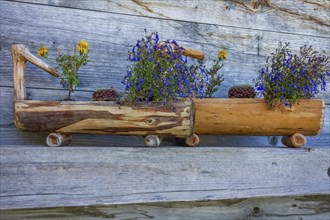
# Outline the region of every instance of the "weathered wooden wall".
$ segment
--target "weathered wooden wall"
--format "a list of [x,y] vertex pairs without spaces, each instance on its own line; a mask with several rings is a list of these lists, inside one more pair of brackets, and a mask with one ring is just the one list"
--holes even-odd
[[[126,137],[106,135],[74,135],[70,148],[44,148],[47,133],[19,132],[13,124],[13,84],[10,48],[12,44],[21,43],[28,45],[31,51],[35,53],[41,44],[50,47],[50,59],[54,60],[57,48],[64,50],[71,47],[81,39],[87,40],[91,47],[91,63],[81,70],[81,84],[73,96],[78,100],[89,100],[94,89],[113,87],[123,92],[124,87],[120,83],[126,71],[128,51],[137,39],[143,37],[145,27],[149,32],[158,31],[162,39],[176,39],[180,44],[205,51],[208,61],[215,57],[219,49],[228,49],[228,59],[223,69],[225,79],[216,96],[225,97],[230,86],[240,83],[251,83],[269,53],[275,50],[280,42],[291,42],[291,47],[297,49],[306,43],[330,56],[330,3],[326,0],[263,1],[259,0],[184,0],[180,1],[170,0],[111,0],[22,0],[18,1],[0,0],[0,125],[1,209],[113,204],[126,203],[208,200],[239,199],[231,202],[219,201],[211,204],[185,203],[174,204],[169,214],[152,205],[122,207],[119,212],[133,209],[131,217],[139,217],[140,213],[154,217],[165,216],[174,217],[188,216],[212,219],[219,215],[239,218],[286,219],[299,219],[303,216],[309,219],[321,219],[329,216],[329,199],[330,93],[330,79],[326,92],[320,95],[326,102],[325,121],[324,128],[319,136],[306,138],[309,148],[301,149],[270,148],[271,144],[281,146],[276,137],[218,136],[201,136],[201,145],[205,147],[193,148],[172,147],[178,143],[167,139],[159,149],[131,148],[144,145],[142,137]],[[60,210],[37,210],[1,211],[1,219],[20,219],[27,217],[48,219],[55,216],[84,219],[113,216],[112,207],[101,207],[97,206]],[[59,80],[28,63],[26,75],[28,98],[43,100],[56,100],[66,95],[66,91],[61,88]],[[254,204],[263,210],[253,214]],[[115,213],[116,218],[128,218],[126,214],[118,217]],[[119,148],[103,148],[109,146],[119,146]],[[253,200],[255,196],[267,198]],[[287,196],[284,198],[277,198],[273,196]],[[299,195],[309,195],[302,199]],[[167,204],[159,204],[163,209]],[[245,213],[236,212],[238,208]],[[228,145],[232,148],[221,148]]]
[[[0,63],[1,73],[0,87],[1,93],[1,144],[13,143],[13,136],[29,145],[25,134],[16,131],[13,126],[12,101],[13,84],[12,75],[12,64],[10,52],[10,45],[17,43],[27,44],[34,53],[41,44],[50,47],[50,58],[53,62],[57,53],[56,49],[72,48],[75,43],[81,39],[87,40],[91,46],[91,63],[85,68],[81,69],[81,83],[74,95],[76,99],[89,100],[94,89],[113,87],[123,92],[124,86],[120,83],[126,71],[127,61],[127,52],[136,41],[143,36],[145,27],[149,32],[158,31],[162,39],[176,39],[180,44],[205,51],[208,60],[215,58],[219,49],[228,49],[228,59],[222,71],[225,75],[225,81],[215,96],[220,97],[226,97],[229,86],[241,83],[252,83],[253,78],[257,78],[257,71],[265,61],[266,56],[276,48],[280,42],[291,42],[292,48],[298,49],[300,45],[308,44],[329,55],[330,48],[329,33],[329,3],[325,1],[305,1],[301,0],[289,1],[226,1],[204,0],[169,1],[126,1],[122,0],[112,1],[99,0],[95,1],[82,1],[72,0],[68,1],[36,0],[8,1],[0,0],[1,24],[0,49],[1,59]],[[55,100],[65,96],[65,92],[61,87],[58,80],[31,65],[27,66],[27,91],[30,99]],[[216,145],[220,144],[230,145],[270,145],[267,137],[252,137],[239,141],[237,137],[215,137],[208,137],[201,145]],[[308,145],[313,146],[328,146],[330,141],[329,132],[329,95],[330,85],[327,85],[328,91],[319,96],[327,101],[325,123],[322,134],[318,137],[308,137]],[[101,138],[95,142],[104,145],[116,145],[110,136]],[[76,144],[85,144],[81,141],[77,140]],[[124,144],[131,143],[127,140]]]

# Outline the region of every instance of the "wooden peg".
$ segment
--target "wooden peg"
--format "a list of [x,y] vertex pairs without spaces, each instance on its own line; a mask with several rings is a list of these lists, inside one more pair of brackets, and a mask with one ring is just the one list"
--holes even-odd
[[58,133],[51,133],[47,136],[46,140],[46,144],[50,147],[58,147],[67,145],[71,142],[72,138],[72,136],[70,135],[66,135]]
[[290,136],[283,136],[282,138],[282,142],[285,146],[293,148],[299,148],[303,147],[306,143],[306,139],[305,136],[299,133],[295,133],[294,135]]
[[149,135],[144,138],[144,142],[147,147],[159,147],[161,143],[162,139],[162,138],[156,135]]
[[192,135],[192,136],[185,139],[186,146],[187,145],[193,147],[198,146],[198,145],[200,142],[199,136],[195,134]]

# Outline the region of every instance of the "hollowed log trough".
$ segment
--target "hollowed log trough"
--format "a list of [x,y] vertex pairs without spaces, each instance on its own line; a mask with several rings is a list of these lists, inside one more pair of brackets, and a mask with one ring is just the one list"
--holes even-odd
[[[40,59],[31,54],[25,45],[12,45],[14,85],[14,106],[15,124],[17,128],[25,131],[50,132],[46,140],[47,146],[60,146],[68,144],[72,138],[70,134],[77,133],[123,135],[140,135],[145,137],[144,141],[146,146],[159,146],[163,137],[176,137],[185,138],[187,146],[196,146],[200,143],[198,135],[208,134],[215,135],[245,135],[268,136],[284,136],[281,141],[288,147],[302,147],[306,142],[304,135],[316,135],[322,130],[324,113],[324,102],[320,100],[303,100],[291,107],[277,108],[273,110],[269,109],[265,99],[221,99],[217,98],[205,99],[182,100],[176,103],[171,107],[165,107],[156,104],[127,106],[118,104],[114,102],[96,101],[48,101],[26,100],[25,81],[25,65],[28,60],[38,67],[55,76],[59,76],[57,72]],[[191,49],[185,51],[185,55],[196,57],[195,54],[202,54],[202,52]]]

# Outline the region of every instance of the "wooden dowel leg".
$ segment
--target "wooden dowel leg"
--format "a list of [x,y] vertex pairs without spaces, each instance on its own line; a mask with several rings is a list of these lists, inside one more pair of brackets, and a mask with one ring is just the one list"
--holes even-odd
[[199,135],[193,134],[192,136],[185,139],[186,146],[187,145],[193,147],[197,146],[200,142],[200,140],[198,136]]
[[46,140],[46,144],[50,147],[58,147],[67,145],[71,142],[72,138],[72,136],[70,135],[66,135],[58,133],[51,133],[47,136]]
[[306,140],[305,136],[299,133],[297,133],[291,136],[283,136],[282,138],[282,142],[285,146],[293,148],[298,148],[302,147],[306,144]]
[[145,137],[144,140],[145,146],[150,147],[159,147],[161,143],[162,139],[162,138],[156,135],[149,135]]

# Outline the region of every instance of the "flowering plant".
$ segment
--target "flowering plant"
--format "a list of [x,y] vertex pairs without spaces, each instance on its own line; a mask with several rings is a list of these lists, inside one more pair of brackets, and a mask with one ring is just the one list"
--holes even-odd
[[320,91],[325,91],[326,82],[325,77],[330,76],[329,65],[329,58],[312,49],[312,46],[304,46],[300,47],[300,54],[293,54],[289,47],[289,43],[285,43],[283,47],[282,44],[266,61],[267,65],[259,71],[259,75],[256,81],[256,85],[259,95],[263,95],[268,101],[270,108],[273,108],[282,102],[286,106],[290,106],[290,107],[301,99],[307,99],[312,97]]
[[[81,65],[86,66],[89,61],[88,58],[89,48],[89,44],[85,41],[82,40],[78,42],[78,48],[77,48],[75,44],[74,50],[74,54],[72,55],[63,54],[58,50],[59,55],[56,59],[57,66],[56,69],[60,68],[62,71],[61,75],[60,73],[61,79],[61,84],[68,89],[68,97],[64,100],[72,100],[71,97],[71,93],[72,93],[76,86],[80,84],[80,82],[78,78],[78,71]],[[43,46],[38,49],[38,56],[48,59],[48,48]],[[78,49],[78,53],[77,52]]]
[[221,50],[218,54],[218,59],[213,61],[214,62],[212,67],[209,69],[208,70],[202,62],[201,65],[205,68],[206,72],[210,75],[209,87],[208,85],[206,92],[206,97],[212,97],[213,94],[217,91],[218,91],[218,86],[224,81],[223,76],[223,74],[218,74],[218,71],[223,67],[224,63],[219,64],[221,63],[220,62],[227,59],[227,51],[225,50]]
[[122,82],[126,87],[126,91],[130,91],[129,92],[125,100],[129,103],[133,103],[138,101],[145,100],[146,104],[150,101],[162,102],[163,105],[170,103],[177,100],[177,97],[198,97],[202,98],[206,96],[208,88],[210,85],[210,76],[203,65],[189,65],[186,56],[183,55],[184,48],[179,46],[175,40],[168,40],[164,42],[160,42],[158,33],[153,33],[138,41],[129,53],[129,57],[128,60],[132,63],[129,67],[127,73]]

